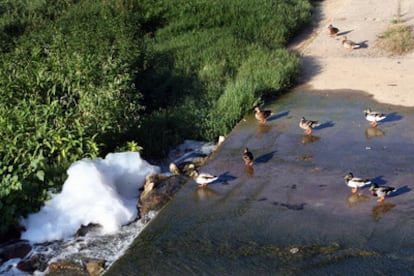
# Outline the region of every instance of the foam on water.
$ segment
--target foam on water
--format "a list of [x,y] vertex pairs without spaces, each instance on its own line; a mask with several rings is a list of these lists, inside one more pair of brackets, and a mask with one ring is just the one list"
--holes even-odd
[[26,219],[21,220],[21,224],[27,229],[22,234],[22,238],[34,243],[66,239],[70,239],[82,224],[86,225],[90,223],[100,224],[102,228],[101,233],[106,234],[116,233],[121,227],[137,218],[137,210],[136,205],[140,187],[144,184],[145,176],[151,173],[159,172],[159,168],[150,164],[141,158],[138,152],[109,153],[104,159],[83,159],[72,164],[68,170],[68,177],[63,186],[61,193],[52,196],[50,200],[46,202],[43,208],[37,213],[29,215]]

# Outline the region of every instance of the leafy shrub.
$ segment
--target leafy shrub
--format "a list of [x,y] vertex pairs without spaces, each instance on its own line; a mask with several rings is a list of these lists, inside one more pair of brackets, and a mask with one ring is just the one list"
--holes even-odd
[[180,143],[185,138],[211,140],[228,132],[247,110],[263,96],[277,95],[292,84],[298,72],[298,59],[283,48],[286,42],[310,19],[311,7],[307,0],[242,0],[238,1],[228,0],[171,0],[155,2],[151,0],[100,1],[78,0],[5,0],[0,3],[0,113],[1,148],[0,214],[3,223],[0,233],[15,223],[16,219],[38,209],[47,197],[49,189],[59,190],[66,176],[65,172],[70,163],[81,158],[102,156],[111,151],[123,149],[142,150],[144,158],[162,157],[172,147]]
[[[125,143],[124,134],[132,128],[139,127],[141,104],[141,95],[133,86],[132,78],[140,68],[143,59],[142,52],[145,48],[140,39],[139,28],[134,31],[138,18],[129,15],[134,11],[130,6],[120,7],[118,2],[97,2],[83,1],[79,3],[70,3],[70,1],[55,1],[55,11],[44,5],[42,12],[48,20],[55,19],[27,33],[16,36],[10,51],[1,57],[0,70],[0,128],[2,135],[0,154],[3,160],[0,167],[3,176],[0,185],[0,212],[3,222],[1,232],[13,225],[18,218],[38,209],[47,198],[49,189],[59,190],[66,177],[65,173],[70,163],[86,157],[95,158],[115,149],[119,145]],[[62,14],[59,3],[65,5],[67,12]]]

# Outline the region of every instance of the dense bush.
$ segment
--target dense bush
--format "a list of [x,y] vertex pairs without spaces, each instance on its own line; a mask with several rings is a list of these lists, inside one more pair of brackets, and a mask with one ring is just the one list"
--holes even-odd
[[161,157],[172,147],[186,138],[211,140],[228,132],[241,117],[264,95],[276,95],[291,86],[298,73],[298,59],[284,48],[286,43],[310,18],[311,6],[307,0],[210,0],[166,0],[162,1],[144,0],[5,0],[0,2],[0,113],[1,148],[0,215],[2,219],[1,233],[15,223],[16,219],[38,209],[47,198],[49,189],[59,190],[65,178],[65,172],[71,162],[87,157],[94,158],[118,149],[143,149],[144,157],[154,158]]
[[[177,138],[189,133],[183,130],[182,123],[192,127],[193,131],[187,138],[200,138],[212,140],[228,132],[247,110],[252,108],[263,93],[276,95],[290,86],[298,73],[298,59],[284,48],[287,41],[305,24],[309,22],[312,8],[307,0],[291,0],[287,1],[269,0],[252,1],[248,0],[232,1],[213,0],[209,1],[198,0],[192,1],[172,0],[158,2],[155,8],[153,1],[143,1],[143,5],[153,18],[159,18],[159,27],[151,37],[153,44],[153,57],[144,73],[139,75],[136,85],[144,97],[144,105],[156,113],[148,112],[146,120],[151,121],[151,117],[156,118],[151,126],[159,130],[154,131],[158,138],[162,136],[164,122],[159,125],[159,113],[170,122],[171,139],[163,137],[166,144],[160,145],[157,140],[145,139],[140,142],[144,149],[154,149],[152,155],[165,154],[165,145],[173,146]],[[255,77],[254,84],[251,77],[247,73],[252,73]],[[186,108],[187,103],[192,101],[194,105]],[[181,116],[192,119],[184,120]]]

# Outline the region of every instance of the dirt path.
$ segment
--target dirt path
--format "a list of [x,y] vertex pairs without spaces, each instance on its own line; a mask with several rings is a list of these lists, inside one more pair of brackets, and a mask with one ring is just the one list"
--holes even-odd
[[[292,44],[291,48],[296,50],[300,53],[302,60],[302,72],[301,81],[317,90],[325,90],[348,89],[368,92],[379,102],[405,106],[414,106],[414,52],[401,56],[392,56],[380,50],[376,44],[377,36],[387,29],[398,12],[399,2],[401,19],[408,25],[414,25],[414,1],[408,0],[397,0],[381,1],[369,0],[365,1],[355,0],[331,0],[322,2],[315,16],[316,22],[312,30],[305,34]],[[342,47],[341,40],[344,35],[357,43],[361,43],[362,47],[350,52]],[[334,38],[328,36],[326,27],[331,23],[340,30],[339,36]]]

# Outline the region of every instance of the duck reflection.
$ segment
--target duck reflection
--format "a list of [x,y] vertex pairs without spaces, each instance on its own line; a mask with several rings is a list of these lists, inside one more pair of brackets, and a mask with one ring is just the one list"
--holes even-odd
[[312,143],[317,141],[320,140],[320,137],[311,135],[303,135],[301,142],[304,145]]
[[397,205],[383,202],[377,205],[372,208],[372,213],[371,215],[374,220],[377,221],[387,212],[394,208]]
[[261,136],[267,133],[271,130],[271,126],[266,124],[259,124],[258,127],[257,132],[257,136],[258,138],[263,137]]
[[196,201],[208,200],[218,196],[219,194],[218,192],[210,188],[206,187],[204,188],[197,188],[195,191],[194,196]]
[[376,137],[381,137],[385,135],[385,132],[379,128],[377,127],[367,127],[365,130],[365,135],[367,139],[370,139]]
[[351,208],[356,206],[357,204],[368,201],[369,200],[369,196],[359,193],[351,193],[347,198],[348,207],[350,207]]
[[244,167],[245,173],[249,176],[253,176],[254,174],[254,167],[249,165],[245,165],[245,169]]

